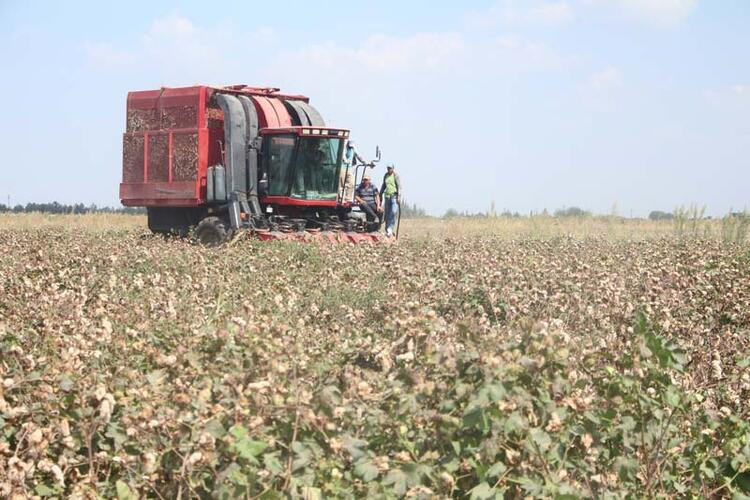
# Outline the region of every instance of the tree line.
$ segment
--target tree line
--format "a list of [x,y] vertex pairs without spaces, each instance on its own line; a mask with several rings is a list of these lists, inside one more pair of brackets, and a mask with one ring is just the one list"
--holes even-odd
[[37,212],[56,214],[76,214],[99,213],[107,213],[130,214],[134,215],[147,213],[144,207],[120,207],[116,208],[110,207],[99,207],[95,204],[86,205],[82,203],[70,204],[63,204],[56,201],[51,202],[41,203],[30,202],[24,205],[18,204],[11,207],[4,204],[0,203],[0,213],[26,213]]
[[[66,214],[107,213],[132,214],[146,214],[145,208],[139,207],[99,207],[95,204],[86,205],[82,203],[70,204],[62,204],[55,201],[47,203],[28,203],[24,205],[18,204],[11,207],[4,204],[0,203],[0,213],[29,213],[33,212],[37,213]],[[418,206],[414,203],[411,204],[405,201],[401,203],[402,217],[406,218],[423,217],[427,216],[426,210]]]

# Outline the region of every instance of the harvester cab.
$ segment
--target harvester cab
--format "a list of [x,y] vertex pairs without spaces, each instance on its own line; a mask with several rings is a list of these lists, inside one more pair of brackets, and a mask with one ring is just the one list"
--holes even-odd
[[[319,238],[335,241],[380,241],[380,234],[368,232],[369,226],[352,214],[352,201],[341,193],[342,156],[350,131],[326,126],[322,117],[305,96],[281,94],[277,89],[237,85],[225,87],[200,86],[128,93],[127,128],[123,138],[123,181],[120,186],[120,197],[125,206],[147,206],[149,227],[153,232],[187,234],[193,227],[195,236],[203,243],[216,244],[226,241],[236,230],[245,229],[262,239],[303,239]],[[355,181],[360,171],[375,165],[356,166]]]
[[[349,133],[347,130],[326,128],[306,127],[295,127],[282,129],[265,129],[261,132],[262,138],[260,176],[262,184],[260,191],[266,211],[282,210],[281,206],[301,206],[307,208],[318,206],[334,206],[338,200],[338,175],[341,167],[344,142]],[[317,202],[328,202],[323,204]]]

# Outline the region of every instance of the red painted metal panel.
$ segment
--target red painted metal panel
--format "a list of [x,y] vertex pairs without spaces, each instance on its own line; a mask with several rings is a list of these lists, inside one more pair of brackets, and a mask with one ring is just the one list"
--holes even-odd
[[[123,173],[120,191],[122,203],[129,206],[194,206],[205,202],[207,166],[222,163],[223,117],[220,110],[208,109],[214,91],[250,96],[258,112],[260,128],[291,128],[292,121],[282,99],[291,99],[309,102],[307,97],[279,93],[277,89],[237,85],[228,87],[195,86],[130,92],[127,97],[126,118],[126,132],[123,136]],[[287,205],[336,207],[335,201],[303,200],[276,196],[270,203]]]
[[133,206],[139,206],[137,202],[142,202],[146,201],[145,205],[165,205],[176,206],[181,204],[190,206],[199,204],[203,201],[196,196],[195,188],[196,184],[195,180],[185,182],[156,182],[134,183],[124,183],[120,184],[120,197],[124,205]]
[[230,86],[218,87],[206,87],[210,95],[212,93],[218,91],[238,95],[261,96],[274,97],[282,99],[298,100],[306,102],[309,102],[309,98],[302,95],[297,95],[280,93],[278,88],[262,87],[252,87],[244,85],[228,85]]
[[148,149],[149,135],[146,131],[144,134],[144,147],[143,152],[144,150],[143,165],[143,181],[148,183]]
[[274,98],[269,98],[268,100],[274,108],[278,119],[278,123],[277,127],[281,128],[290,127],[292,126],[292,120],[290,114],[281,100]]
[[255,230],[254,235],[262,241],[289,241],[314,242],[344,243],[363,244],[369,244],[389,241],[379,234],[371,233],[342,232],[332,232],[328,231],[322,232],[307,231],[301,232],[285,232],[262,230]]
[[[291,127],[279,128],[265,128],[260,130],[260,134],[264,136],[269,135],[287,134],[292,133],[297,135],[301,135],[313,137],[329,137],[346,139],[349,133],[349,129],[345,129],[326,127],[314,127],[308,126],[304,127],[298,126],[289,126]],[[326,134],[305,134],[304,130],[323,130],[327,132]],[[337,135],[340,131],[344,135]]]
[[[221,157],[221,148],[220,143],[211,141],[211,130],[202,127],[198,132],[197,149],[197,173],[196,196],[205,201],[207,196],[206,189],[206,183],[207,169],[209,165],[209,160],[211,156],[211,151],[214,150],[214,155]],[[215,163],[220,163],[220,160]],[[223,130],[222,137],[223,139]]]
[[[202,203],[200,195],[205,189],[205,153],[201,162],[200,148],[208,149],[207,140],[199,144],[200,123],[205,124],[205,104],[206,86],[194,86],[182,88],[164,88],[157,90],[132,92],[127,95],[127,132],[123,138],[123,182],[120,187],[121,202],[130,206],[192,206]],[[137,176],[134,168],[138,164]]]
[[185,131],[173,132],[173,154],[172,179],[176,181],[181,181],[196,180],[198,177],[198,134],[193,130]]
[[122,182],[143,182],[143,159],[144,137],[140,134],[133,134],[125,133],[123,136],[123,171]]
[[278,118],[275,110],[269,99],[262,96],[253,96],[252,99],[256,107],[256,111],[258,112],[259,122],[260,128],[278,128]]
[[264,204],[289,205],[290,206],[309,206],[332,207],[337,207],[337,200],[307,200],[294,198],[283,196],[264,196],[260,198],[260,202]]
[[148,147],[147,176],[148,182],[167,182],[169,179],[168,171],[169,167],[168,134],[149,134],[147,143]]
[[170,131],[168,137],[168,182],[172,182],[173,178],[173,161],[174,157],[173,150],[173,135],[174,135],[172,131]]

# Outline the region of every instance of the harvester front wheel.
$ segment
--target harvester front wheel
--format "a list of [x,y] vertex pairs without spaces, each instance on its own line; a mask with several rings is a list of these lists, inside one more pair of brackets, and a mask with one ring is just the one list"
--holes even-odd
[[200,221],[195,231],[195,238],[202,244],[208,246],[218,246],[229,240],[231,236],[231,231],[225,221],[217,217],[206,217]]

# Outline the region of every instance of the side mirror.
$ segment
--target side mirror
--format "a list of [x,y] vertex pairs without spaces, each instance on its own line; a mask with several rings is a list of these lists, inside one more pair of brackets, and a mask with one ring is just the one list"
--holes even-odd
[[380,161],[381,157],[381,152],[379,146],[376,146],[376,151],[375,158],[376,156],[376,161]]

